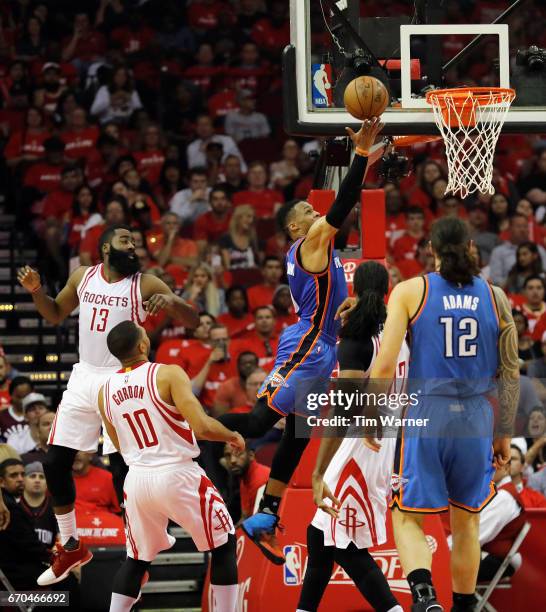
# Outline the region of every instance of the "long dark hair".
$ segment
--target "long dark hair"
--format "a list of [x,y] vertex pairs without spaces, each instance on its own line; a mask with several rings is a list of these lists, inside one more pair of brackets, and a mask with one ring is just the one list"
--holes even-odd
[[386,267],[374,261],[368,261],[359,265],[355,271],[354,278],[354,292],[358,299],[357,305],[350,314],[347,321],[340,331],[339,337],[365,341],[380,333],[386,318],[386,308],[384,299],[388,291],[389,277]]
[[444,217],[434,222],[431,229],[431,241],[433,250],[440,260],[440,275],[449,282],[463,285],[472,284],[474,276],[480,274],[476,262],[469,250],[469,237],[466,224],[458,218]]

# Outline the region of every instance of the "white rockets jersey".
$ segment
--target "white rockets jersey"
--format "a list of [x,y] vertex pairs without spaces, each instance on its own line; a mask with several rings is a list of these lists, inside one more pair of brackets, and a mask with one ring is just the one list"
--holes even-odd
[[[324,532],[324,545],[345,549],[352,542],[360,549],[380,545],[386,541],[386,513],[391,493],[391,481],[396,443],[395,433],[391,429],[388,437],[382,437],[380,451],[376,453],[364,445],[361,437],[346,437],[332,459],[325,473],[324,480],[333,494],[341,503],[339,515],[336,520],[318,508],[311,524]],[[404,391],[409,363],[409,348],[404,340],[398,359],[395,380],[388,393],[400,393]],[[370,366],[364,375],[368,377],[380,346],[381,336],[372,337],[374,350]]]
[[107,418],[116,430],[123,459],[127,465],[151,468],[187,462],[199,455],[199,449],[192,429],[174,406],[165,403],[160,397],[156,381],[159,364],[148,362],[144,362],[134,368],[126,370],[120,370],[111,376],[103,387],[104,412]]
[[109,331],[122,321],[130,320],[142,325],[146,317],[146,312],[143,307],[140,286],[141,274],[138,273],[115,282],[110,283],[104,278],[102,263],[87,269],[77,289],[79,300],[79,351],[80,361],[96,367],[120,367],[119,361],[109,352],[106,341]]

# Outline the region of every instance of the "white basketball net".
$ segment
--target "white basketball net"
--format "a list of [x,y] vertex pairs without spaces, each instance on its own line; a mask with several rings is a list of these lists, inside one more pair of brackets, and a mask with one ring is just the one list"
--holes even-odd
[[445,142],[449,178],[446,193],[458,194],[463,199],[473,192],[495,193],[492,185],[493,169],[493,161],[497,142],[508,111],[516,93],[509,89],[499,89],[485,90],[481,89],[455,90],[430,91],[427,95],[427,101],[432,105],[435,121]]

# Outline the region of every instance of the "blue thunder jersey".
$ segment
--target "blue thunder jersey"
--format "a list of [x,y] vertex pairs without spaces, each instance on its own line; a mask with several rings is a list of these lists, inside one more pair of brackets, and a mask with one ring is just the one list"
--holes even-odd
[[329,264],[323,273],[313,274],[304,270],[300,258],[299,247],[304,239],[300,239],[293,244],[286,256],[287,274],[291,294],[295,309],[300,321],[286,330],[286,335],[290,334],[289,329],[297,327],[305,334],[312,326],[319,333],[324,341],[330,341],[335,344],[340,325],[339,321],[334,320],[335,314],[339,306],[348,295],[347,286],[342,262],[333,247],[333,241],[329,248]]
[[430,273],[425,276],[425,291],[420,308],[410,323],[411,339],[410,379],[419,379],[419,385],[424,384],[424,390],[427,394],[466,397],[487,393],[493,389],[498,366],[498,345],[499,326],[497,309],[492,291],[488,283],[478,277],[474,277],[473,284],[458,286],[447,281],[439,273]]

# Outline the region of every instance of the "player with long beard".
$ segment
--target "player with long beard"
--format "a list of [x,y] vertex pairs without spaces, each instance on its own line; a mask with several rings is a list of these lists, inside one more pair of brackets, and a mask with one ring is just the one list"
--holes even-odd
[[[396,431],[392,432],[377,453],[365,446],[358,434],[359,428],[353,428],[342,438],[334,433],[322,439],[313,476],[314,499],[318,509],[307,531],[307,567],[298,606],[298,612],[316,612],[329,582],[336,561],[354,582],[357,588],[377,612],[403,612],[392,592],[385,577],[367,549],[381,545],[386,541],[386,517],[396,442]],[[358,304],[350,313],[340,332],[340,341],[337,348],[339,366],[338,387],[345,393],[356,393],[365,388],[360,384],[368,378],[381,343],[382,328],[386,317],[385,299],[389,282],[388,272],[381,264],[371,261],[359,265],[354,274],[354,290]],[[397,360],[397,375],[389,394],[403,393],[409,360],[409,349],[404,341]]]
[[281,499],[308,443],[308,438],[296,435],[296,417],[305,423],[305,417],[295,414],[299,410],[305,413],[305,389],[314,381],[327,380],[336,364],[336,345],[339,322],[335,320],[336,311],[347,295],[347,287],[342,264],[334,249],[333,240],[359,198],[367,166],[373,161],[370,151],[382,126],[378,118],[365,121],[358,133],[346,128],[355,149],[355,157],[328,213],[322,218],[309,202],[296,200],[286,203],[280,210],[277,217],[279,226],[294,242],[287,255],[287,274],[291,293],[300,321],[284,330],[279,342],[275,365],[257,394],[258,400],[249,414],[227,414],[220,417],[221,422],[231,429],[237,430],[246,438],[260,438],[282,418],[286,416],[286,426],[272,462],[270,477],[257,513],[243,521],[242,528],[268,559],[277,564],[284,564],[284,556],[278,544],[275,533],[279,521],[278,512]]
[[[75,488],[72,473],[72,465],[77,451],[96,452],[101,428],[101,419],[97,407],[98,392],[104,381],[120,367],[119,360],[109,352],[106,340],[109,331],[120,322],[130,320],[142,323],[148,314],[155,314],[162,310],[191,328],[199,324],[198,313],[172,292],[162,280],[150,274],[140,273],[130,228],[124,225],[114,225],[104,231],[99,242],[102,263],[91,267],[81,266],[71,274],[66,285],[54,299],[44,292],[38,272],[26,265],[18,273],[18,280],[31,294],[37,310],[50,324],[59,325],[79,306],[79,363],[75,364],[57,412],[48,441],[49,447],[44,466],[48,489],[51,493],[60,533],[60,543],[56,549],[52,566],[37,579],[40,586],[53,584],[64,579],[72,569],[91,560],[92,554],[78,538],[74,506]],[[108,448],[105,441],[105,452],[115,450]]]

